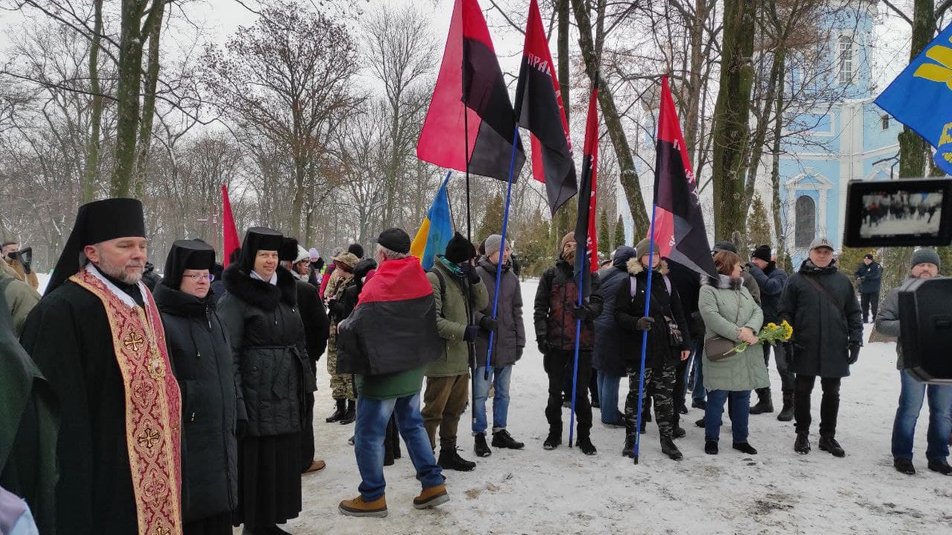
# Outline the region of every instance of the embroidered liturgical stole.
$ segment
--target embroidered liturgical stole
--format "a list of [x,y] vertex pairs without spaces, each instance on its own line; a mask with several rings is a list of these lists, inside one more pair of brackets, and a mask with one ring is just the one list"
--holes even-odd
[[131,306],[112,291],[105,282],[87,268],[69,279],[99,298],[103,304],[111,330],[115,356],[123,378],[125,393],[126,439],[136,505],[139,535],[182,535],[180,433],[181,404],[180,391],[172,372],[159,312],[149,291],[142,291],[145,307]]

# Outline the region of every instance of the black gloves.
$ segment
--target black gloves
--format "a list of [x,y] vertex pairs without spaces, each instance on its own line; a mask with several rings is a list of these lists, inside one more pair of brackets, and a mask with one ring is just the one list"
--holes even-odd
[[465,329],[464,335],[463,337],[464,341],[469,342],[473,342],[477,338],[480,328],[478,325],[467,325]]
[[517,347],[516,352],[516,359],[517,361],[521,359],[523,355],[524,348],[522,347]]
[[547,341],[544,339],[541,339],[537,340],[537,346],[540,352],[544,355],[546,354],[549,348],[548,347]]
[[480,283],[481,279],[475,268],[470,262],[465,262],[459,265],[460,270],[465,276],[470,284],[475,284]]
[[594,315],[588,304],[584,304],[580,306],[579,305],[573,306],[572,313],[573,317],[577,320],[586,321],[584,320],[594,319]]
[[242,439],[247,435],[248,421],[246,420],[237,420],[236,425],[236,438]]
[[488,332],[495,332],[498,327],[498,321],[495,319],[485,314],[479,321],[479,327]]
[[655,321],[653,317],[642,317],[637,320],[636,325],[636,329],[643,331],[650,331]]
[[852,342],[849,346],[849,351],[848,364],[852,365],[857,362],[862,344],[856,342]]

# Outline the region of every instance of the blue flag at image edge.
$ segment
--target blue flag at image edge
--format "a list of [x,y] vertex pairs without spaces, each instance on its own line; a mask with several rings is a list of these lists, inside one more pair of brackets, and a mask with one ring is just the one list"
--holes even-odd
[[952,174],[952,25],[945,28],[902,72],[875,101],[877,105],[901,122],[915,131],[936,149],[935,159],[936,165],[948,174]]

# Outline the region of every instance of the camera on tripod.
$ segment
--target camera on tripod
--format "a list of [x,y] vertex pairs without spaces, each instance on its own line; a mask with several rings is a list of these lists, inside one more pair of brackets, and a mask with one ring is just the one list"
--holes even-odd
[[[952,244],[952,178],[933,178],[875,182],[851,181],[847,187],[846,219],[843,245],[851,247],[947,246]],[[952,384],[952,355],[947,348],[952,348],[952,277],[910,279],[904,283],[899,292],[900,339],[904,368],[917,379],[928,383]]]

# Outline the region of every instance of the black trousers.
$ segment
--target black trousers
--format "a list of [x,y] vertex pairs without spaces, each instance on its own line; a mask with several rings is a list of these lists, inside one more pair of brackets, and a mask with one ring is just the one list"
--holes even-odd
[[[546,418],[551,432],[561,433],[562,425],[562,394],[564,382],[568,379],[570,386],[574,364],[574,350],[550,350],[543,357],[544,368],[548,377],[548,399],[545,411]],[[592,424],[592,410],[586,386],[590,383],[592,371],[592,351],[579,351],[579,361],[578,365],[576,407],[577,433],[578,438],[589,437]]]
[[[777,344],[773,346],[765,343],[761,346],[763,347],[765,365],[769,368],[769,359],[771,348],[774,352],[776,367],[781,379],[782,393],[785,395],[793,395],[794,391],[794,374],[789,371],[785,350],[782,344]],[[759,393],[762,389],[757,390]]]
[[[315,441],[313,424],[314,414],[315,397],[313,392],[305,393],[304,400],[304,426],[301,433],[301,454],[302,472],[310,467],[312,461],[315,460]],[[316,377],[316,361],[310,361],[310,372]]]
[[861,300],[861,306],[864,323],[869,321],[869,313],[871,308],[872,315],[872,319],[874,322],[878,312],[879,292],[864,292],[860,294]]
[[[835,436],[839,403],[839,393],[841,378],[820,378],[822,393],[820,415],[821,419],[819,428],[821,436]],[[811,413],[811,396],[817,376],[797,374],[795,379],[794,412],[796,433],[809,434],[810,427],[812,422]]]

